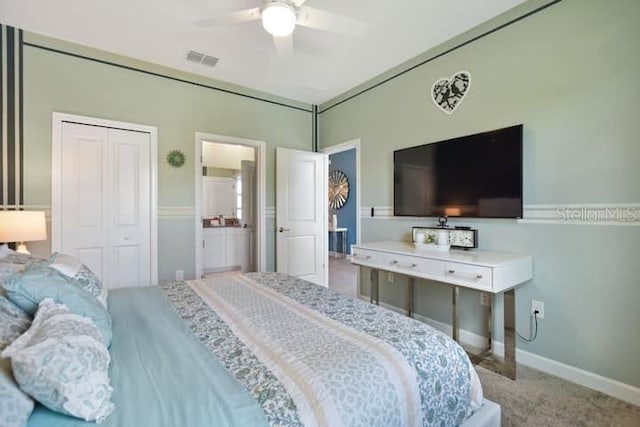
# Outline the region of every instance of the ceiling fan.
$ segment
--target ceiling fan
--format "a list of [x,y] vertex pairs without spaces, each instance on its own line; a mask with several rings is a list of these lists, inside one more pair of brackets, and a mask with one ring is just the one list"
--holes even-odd
[[297,25],[314,29],[354,36],[362,36],[366,29],[366,25],[359,21],[329,12],[303,5],[307,0],[261,0],[261,6],[247,9],[196,21],[195,23],[198,27],[205,28],[218,25],[226,25],[261,20],[264,28],[273,37],[276,48],[279,54],[284,55],[291,54],[293,47],[292,33]]

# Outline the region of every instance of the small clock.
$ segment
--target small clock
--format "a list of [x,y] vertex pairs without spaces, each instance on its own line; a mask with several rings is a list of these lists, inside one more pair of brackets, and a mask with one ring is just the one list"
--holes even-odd
[[465,229],[456,228],[449,230],[449,239],[451,247],[464,248],[464,249],[477,248],[477,230],[464,228]]
[[478,248],[478,239],[477,230],[466,227],[458,227],[454,228],[446,227],[413,227],[412,232],[412,241],[422,244],[437,244],[438,238],[438,233],[444,230],[448,233],[448,241],[451,248],[469,249]]

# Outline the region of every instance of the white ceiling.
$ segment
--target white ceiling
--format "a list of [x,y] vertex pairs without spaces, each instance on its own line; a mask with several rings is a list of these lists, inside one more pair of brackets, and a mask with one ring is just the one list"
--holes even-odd
[[[294,54],[290,57],[277,56],[271,36],[262,29],[260,21],[201,29],[194,25],[194,21],[242,9],[260,6],[262,0],[117,0],[103,1],[69,0],[0,0],[0,22],[26,30],[236,84],[308,103],[320,104],[441,43],[523,2],[518,0],[307,0],[305,5],[343,15],[364,22],[367,27],[364,37],[346,36],[297,26],[294,33]],[[195,50],[221,59],[214,68],[188,62],[184,59],[188,50]]]

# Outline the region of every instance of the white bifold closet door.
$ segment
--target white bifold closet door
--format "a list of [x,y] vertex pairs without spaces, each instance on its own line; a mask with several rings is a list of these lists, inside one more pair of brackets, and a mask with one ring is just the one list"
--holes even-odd
[[151,138],[149,133],[65,122],[62,125],[62,148],[60,169],[60,223],[59,250],[78,258],[92,270],[109,289],[130,286],[146,286],[151,284],[151,193],[150,152]]

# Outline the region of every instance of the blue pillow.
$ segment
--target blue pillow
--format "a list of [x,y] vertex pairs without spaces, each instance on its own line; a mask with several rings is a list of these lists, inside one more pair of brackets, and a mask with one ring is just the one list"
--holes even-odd
[[28,267],[22,272],[9,277],[4,281],[3,286],[7,294],[8,299],[28,313],[33,315],[36,311],[40,302],[47,298],[52,298],[54,302],[66,305],[71,312],[91,319],[101,333],[106,347],[110,346],[112,336],[111,327],[111,317],[103,305],[90,293],[72,284],[58,271],[43,264],[36,264]]

